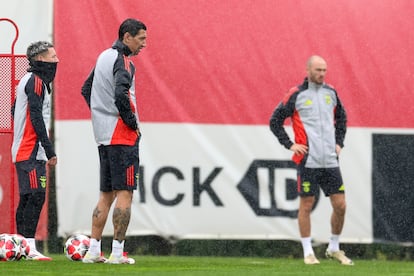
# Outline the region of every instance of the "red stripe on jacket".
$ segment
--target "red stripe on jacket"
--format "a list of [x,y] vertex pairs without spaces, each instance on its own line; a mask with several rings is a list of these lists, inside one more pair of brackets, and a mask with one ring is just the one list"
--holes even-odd
[[41,96],[42,92],[43,85],[43,81],[39,77],[35,75],[34,82],[34,92],[39,96]]
[[125,124],[121,118],[122,117],[119,117],[110,143],[112,145],[127,145],[131,146],[135,144],[136,140],[138,137],[137,131],[132,129]]
[[[292,116],[292,127],[294,132],[295,142],[297,144],[301,144],[306,145],[308,144],[306,131],[304,127],[303,123],[297,110],[295,109],[294,113]],[[302,155],[293,154],[292,159],[296,164],[300,164],[304,157],[303,153]]]
[[26,113],[26,121],[25,123],[23,136],[17,153],[16,156],[16,162],[28,160],[30,157],[33,151],[36,144],[37,138],[37,134],[36,134],[30,119],[30,111],[28,107]]

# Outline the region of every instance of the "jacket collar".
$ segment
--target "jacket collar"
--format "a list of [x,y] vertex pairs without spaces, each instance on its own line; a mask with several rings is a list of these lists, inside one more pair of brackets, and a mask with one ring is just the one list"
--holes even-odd
[[317,84],[313,82],[310,82],[308,78],[309,77],[305,77],[304,81],[301,86],[305,89],[312,88],[318,89],[324,86],[325,84],[326,83],[321,84]]
[[118,52],[119,52],[126,56],[130,56],[132,53],[132,52],[127,45],[126,45],[121,41],[118,39],[113,43],[112,48],[118,50]]

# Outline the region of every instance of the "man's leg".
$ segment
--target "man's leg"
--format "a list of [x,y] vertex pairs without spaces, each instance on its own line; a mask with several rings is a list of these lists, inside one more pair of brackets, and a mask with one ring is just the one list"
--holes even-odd
[[102,233],[107,220],[108,214],[115,197],[112,187],[112,180],[110,164],[111,158],[108,156],[109,146],[100,145],[98,148],[99,157],[100,161],[100,196],[97,205],[93,211],[92,218],[92,224],[90,244],[89,250],[82,260],[85,263],[89,263],[104,262],[105,260],[101,254],[101,243]]
[[114,236],[114,240],[123,241],[125,238],[126,232],[129,224],[131,213],[131,208],[133,191],[121,190],[120,191],[116,191],[116,195],[117,199],[114,210],[113,215]]
[[18,206],[16,212],[16,223],[17,233],[23,236],[25,236],[25,228],[24,215],[24,211],[28,202],[29,194],[20,194],[20,197]]
[[310,216],[314,202],[315,202],[315,197],[313,196],[301,196],[300,199],[300,204],[299,208],[298,217],[299,229],[301,237],[310,237],[311,235],[311,221]]
[[18,178],[20,199],[18,207],[16,211],[16,219],[17,233],[25,237],[30,247],[30,253],[26,258],[30,260],[35,260],[48,261],[52,259],[43,255],[36,248],[35,236],[41,211],[45,202],[46,186],[44,180],[46,177],[46,162],[38,160],[28,160],[15,163]]
[[131,208],[133,191],[120,190],[116,191],[117,195],[117,200],[114,208],[113,215],[114,238],[113,239],[112,253],[115,257],[119,258],[122,256],[124,248],[124,242],[131,215]]
[[102,256],[101,258],[101,240],[104,227],[106,223],[109,211],[114,200],[115,193],[112,191],[108,192],[101,192],[100,197],[96,206],[93,212],[92,219],[92,226],[90,244],[89,250],[82,260],[84,263],[88,263],[105,262],[105,258]]
[[114,207],[112,219],[114,231],[112,246],[112,251],[107,263],[116,264],[133,264],[136,262],[132,258],[128,258],[124,252],[124,246],[126,233],[130,222],[133,191],[137,189],[137,184],[139,165],[138,140],[134,146],[124,146],[110,147],[108,153],[109,151],[111,166],[112,176],[111,180],[113,189],[116,195],[116,202]]
[[343,228],[345,216],[346,207],[345,196],[343,193],[341,193],[330,195],[330,199],[333,210],[331,217],[331,236],[328,248],[329,251],[334,252],[339,251],[339,236],[341,233]]
[[342,231],[344,223],[346,209],[345,194],[343,193],[337,193],[339,194],[334,194],[330,195],[331,204],[333,208],[333,212],[331,216],[331,228],[332,234],[336,235],[340,235]]
[[110,257],[107,262],[114,264],[134,264],[135,260],[124,255],[124,245],[126,233],[130,220],[132,199],[133,191],[123,190],[119,190],[115,192],[117,198],[113,213],[113,218],[114,236],[112,246],[112,252]]
[[303,249],[305,264],[319,264],[319,262],[314,255],[314,252],[311,243],[311,220],[310,216],[315,200],[315,196],[300,196],[300,202],[298,216],[299,232],[300,230],[301,241]]
[[102,192],[100,193],[100,197],[96,206],[93,212],[92,219],[92,225],[91,238],[98,240],[101,240],[104,227],[106,223],[109,211],[114,200],[115,196],[114,192],[110,191],[111,192]]
[[23,209],[23,214],[24,234],[22,234],[26,239],[28,244],[30,247],[30,254],[26,257],[30,260],[48,261],[53,260],[49,257],[45,256],[36,249],[35,233],[36,233],[41,211],[45,201],[45,192],[40,191],[28,195],[28,200],[24,210]]
[[[46,188],[43,184],[41,179],[46,176],[46,168],[45,166],[46,162],[34,160],[16,162],[16,169],[18,178],[20,199],[18,207],[16,211],[16,218],[17,232],[27,238],[34,240],[40,214],[45,200]],[[33,244],[32,248],[34,248]]]
[[35,238],[35,234],[37,229],[41,211],[45,201],[45,192],[39,191],[28,195],[28,200],[23,212],[24,233],[22,235],[27,238]]
[[347,257],[344,252],[340,250],[339,243],[339,237],[342,231],[344,224],[346,208],[345,193],[338,193],[330,195],[331,203],[333,210],[331,217],[331,229],[332,235],[329,242],[327,251],[326,252],[326,257],[333,258],[345,265],[353,265],[352,260]]

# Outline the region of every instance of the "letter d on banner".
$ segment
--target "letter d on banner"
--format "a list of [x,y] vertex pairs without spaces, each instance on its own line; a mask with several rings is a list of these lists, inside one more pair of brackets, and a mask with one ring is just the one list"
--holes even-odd
[[252,209],[258,216],[282,216],[296,218],[298,210],[297,211],[298,204],[295,205],[297,199],[296,190],[296,165],[291,161],[265,160],[254,160],[248,169],[245,175],[237,186],[238,189]]

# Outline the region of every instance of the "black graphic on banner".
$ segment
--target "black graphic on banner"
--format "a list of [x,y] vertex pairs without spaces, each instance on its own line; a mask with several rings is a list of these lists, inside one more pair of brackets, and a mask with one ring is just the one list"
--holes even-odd
[[372,173],[373,197],[373,211],[374,233],[374,239],[378,241],[409,242],[414,242],[414,198],[413,194],[414,176],[414,135],[399,135],[373,134],[373,169]]
[[[298,209],[290,210],[283,209],[279,207],[275,195],[276,185],[285,185],[285,195],[283,195],[284,200],[291,201],[297,199],[297,182],[296,178],[286,178],[283,183],[276,183],[276,175],[280,169],[289,169],[294,170],[294,174],[296,177],[296,165],[292,161],[270,160],[254,160],[248,169],[245,175],[238,185],[237,187],[257,216],[281,216],[293,218],[297,218]],[[267,194],[270,201],[270,207],[264,208],[260,202],[260,194],[262,193]],[[258,169],[265,170],[267,175],[266,179],[267,183],[259,183],[264,180],[259,180],[258,173]],[[313,209],[316,207],[319,200],[319,191],[316,196],[316,200]],[[260,187],[266,187],[267,191],[260,191]]]

